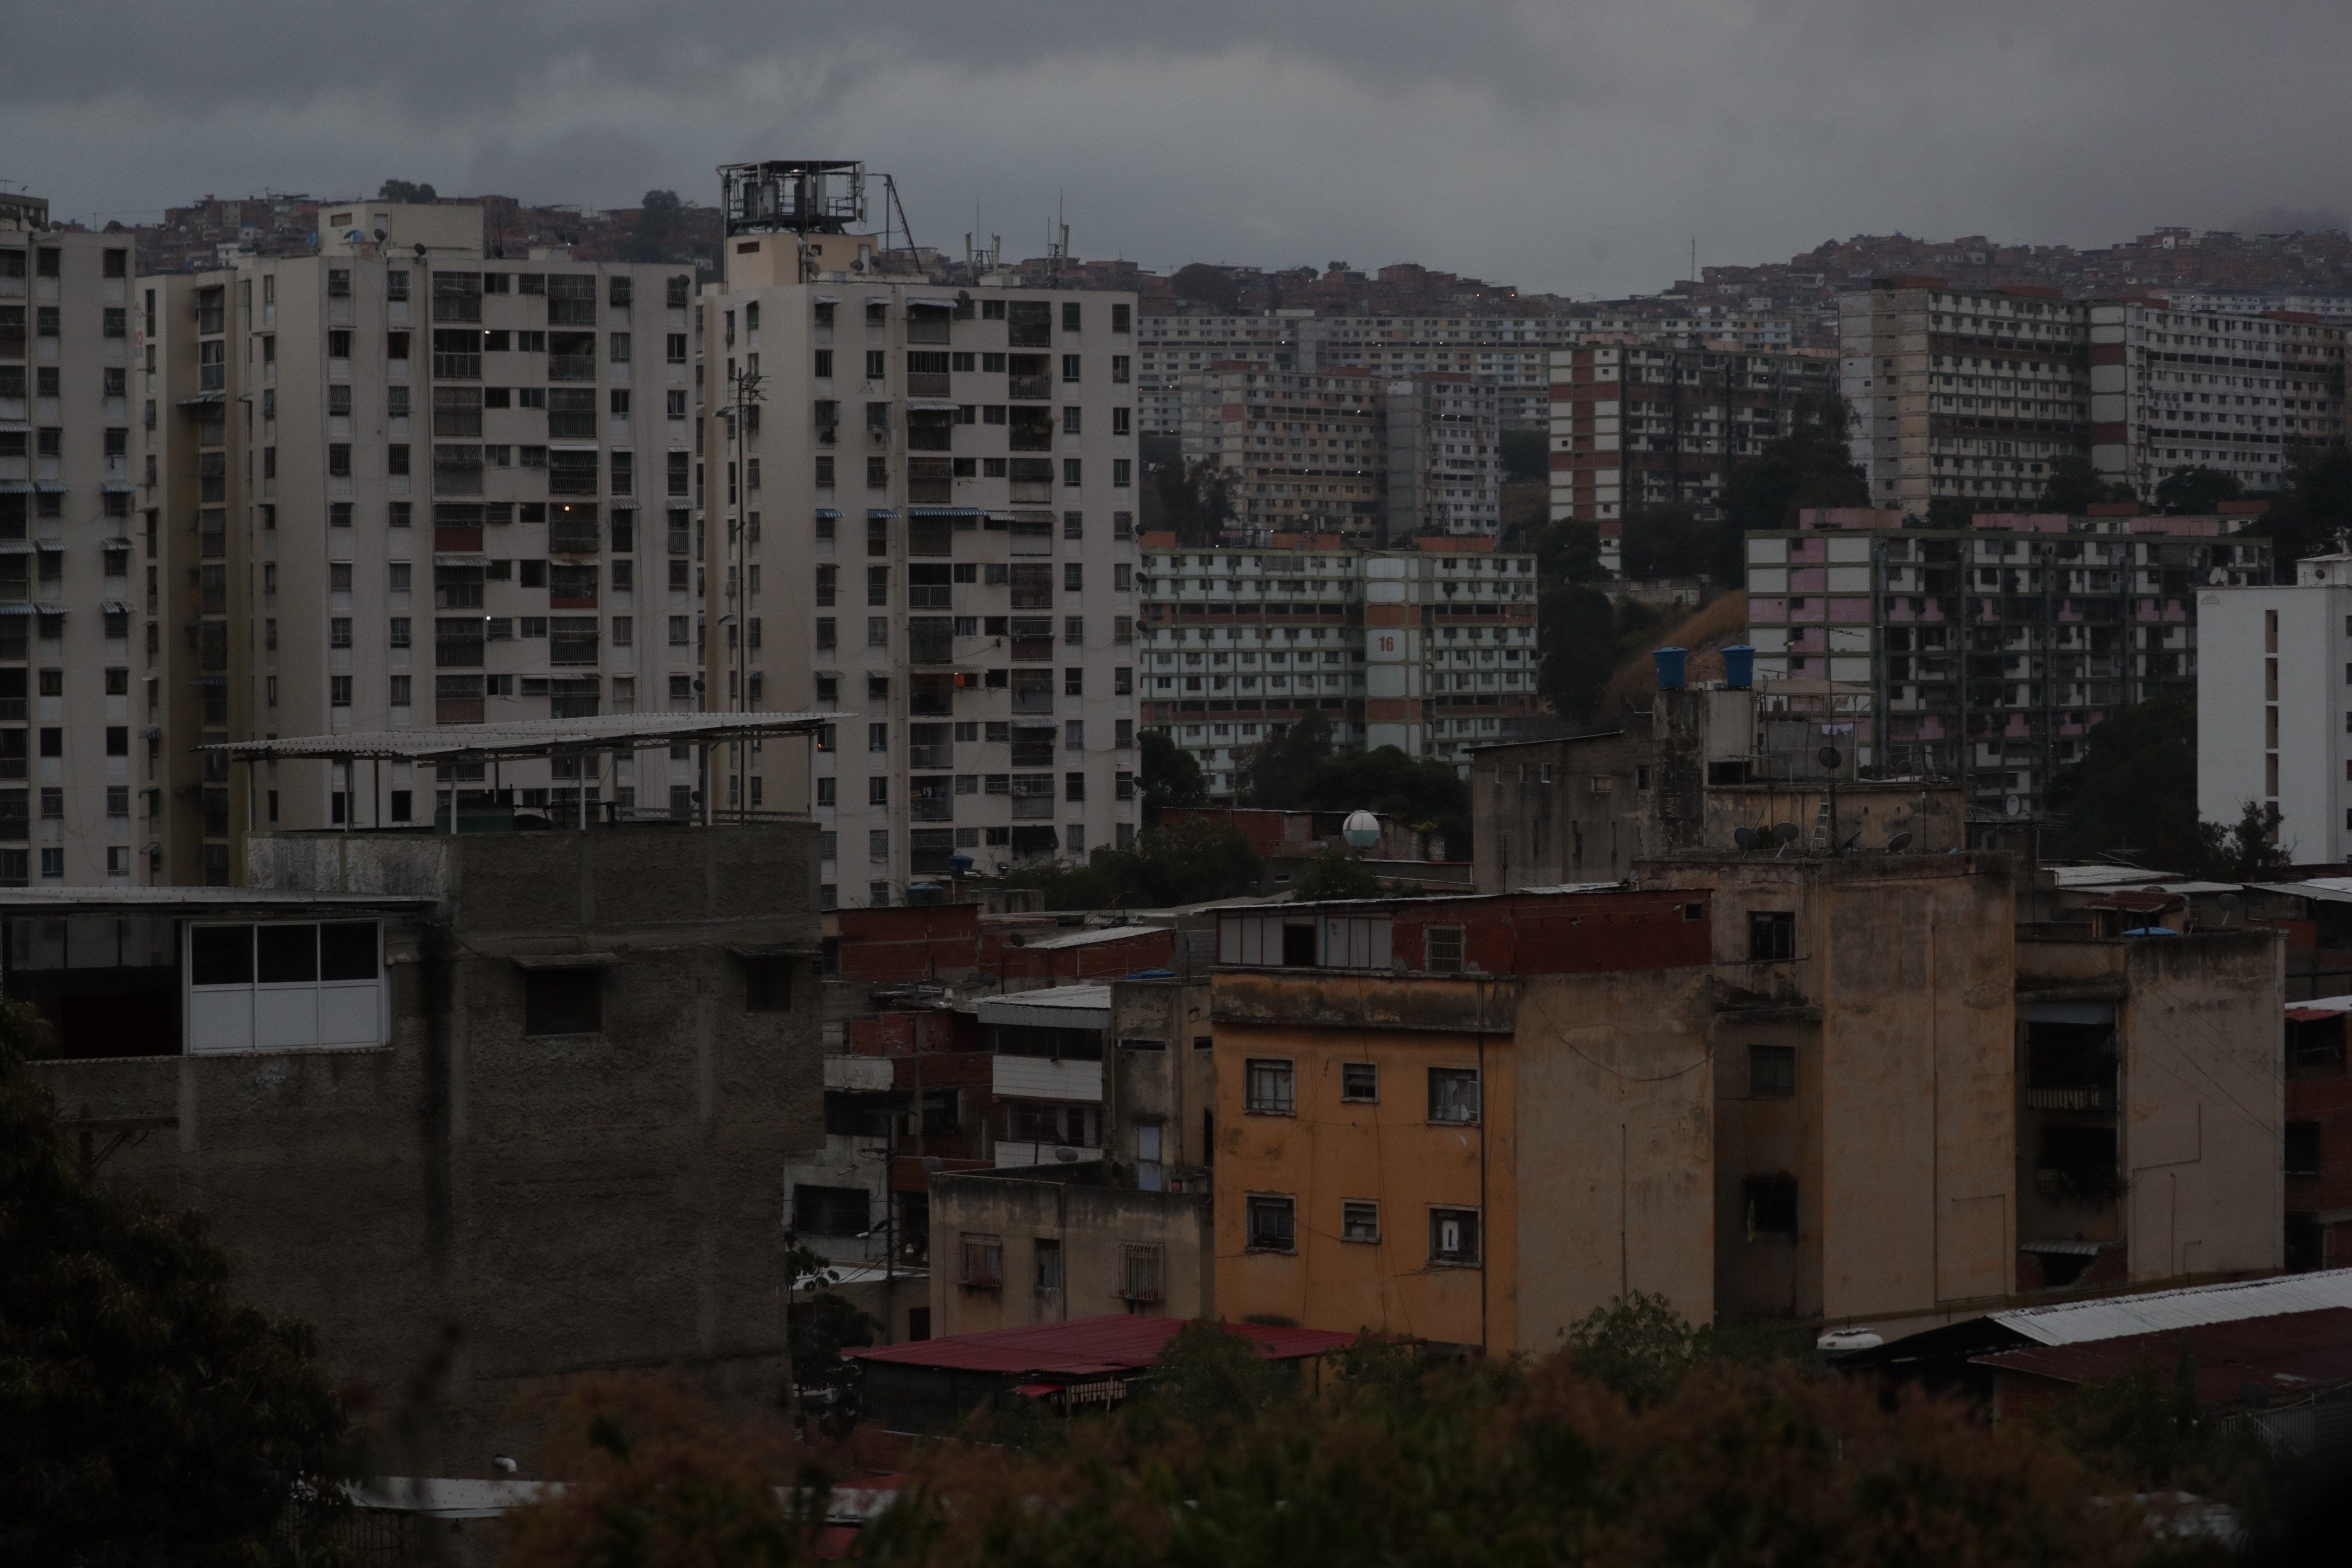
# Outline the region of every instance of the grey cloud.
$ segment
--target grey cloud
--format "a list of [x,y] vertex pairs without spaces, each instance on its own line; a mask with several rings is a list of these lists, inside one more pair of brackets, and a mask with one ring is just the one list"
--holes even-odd
[[1284,263],[1405,258],[1579,293],[1658,287],[1682,270],[1694,235],[1705,261],[1774,259],[1834,235],[1889,230],[2101,244],[2162,222],[2229,225],[2269,209],[2352,209],[2352,182],[2335,155],[2338,66],[2352,43],[2352,8],[2305,0],[2243,0],[2217,34],[2211,6],[2167,0],[1555,0],[1551,3],[1179,0],[1147,7],[1027,0],[980,5],[888,0],[856,5],[643,0],[415,0],[394,7],[152,0],[73,6],[0,0],[0,174],[31,183],[71,213],[148,212],[207,190],[362,190],[389,174],[543,200],[624,203],[654,184],[709,196],[713,163],[747,155],[858,155],[898,174],[924,239],[958,238],[973,219],[1030,247],[1058,198],[1067,199],[1080,250],[1170,263],[1198,256]]

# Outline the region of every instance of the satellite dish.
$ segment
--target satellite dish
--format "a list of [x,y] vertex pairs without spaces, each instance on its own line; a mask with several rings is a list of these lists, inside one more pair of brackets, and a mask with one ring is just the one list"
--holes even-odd
[[1843,762],[1843,755],[1836,747],[1824,746],[1817,753],[1817,759],[1822,768],[1832,771],[1840,767]]
[[1908,847],[1913,841],[1913,836],[1909,831],[1896,832],[1890,837],[1885,847],[1886,850],[1891,853],[1898,853]]
[[2240,896],[2235,894],[2222,894],[2213,901],[2217,926],[2226,926],[2235,923],[2240,916],[2242,902]]
[[2225,585],[2228,581],[2228,574],[2223,568],[2214,567],[2209,574],[2209,583],[2213,585]]
[[2021,798],[2014,794],[2005,797],[2005,814],[2011,816],[2016,816],[2021,814],[2022,806]]
[[1079,1156],[1077,1152],[1071,1147],[1056,1147],[1055,1156],[1058,1162],[1066,1163],[1078,1162]]
[[1770,831],[1774,839],[1783,846],[1795,842],[1801,835],[1801,829],[1793,823],[1783,822],[1776,825]]
[[387,230],[382,227],[378,227],[373,230],[373,238],[378,243],[383,243],[388,237]]
[[1759,835],[1756,829],[1745,826],[1736,829],[1733,837],[1736,847],[1743,851],[1749,851],[1759,847]]
[[1849,852],[1857,847],[1862,837],[1862,830],[1858,830],[1848,837],[1838,847],[1841,853]]

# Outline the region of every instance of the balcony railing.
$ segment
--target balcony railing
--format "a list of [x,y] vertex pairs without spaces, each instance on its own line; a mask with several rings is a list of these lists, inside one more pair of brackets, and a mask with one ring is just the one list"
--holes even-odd
[[478,353],[456,353],[435,352],[432,356],[433,376],[437,380],[479,380],[481,376],[481,355]]
[[1053,383],[1051,375],[1008,375],[1008,399],[1014,400],[1050,401],[1053,394]]
[[909,821],[920,823],[944,823],[953,821],[953,801],[951,796],[916,796],[909,803]]
[[434,548],[437,552],[469,553],[480,552],[485,545],[482,525],[458,525],[436,524],[434,532]]
[[478,724],[485,721],[486,699],[476,698],[436,698],[436,721],[437,725]]
[[548,361],[548,376],[551,381],[593,381],[596,380],[595,361],[593,354],[550,354]]
[[921,373],[909,373],[907,377],[907,395],[916,398],[946,399],[951,395],[951,380],[950,375],[943,374]]
[[913,744],[909,748],[909,767],[915,769],[948,770],[953,766],[953,749],[950,742]]
[[2116,1109],[2116,1092],[2110,1086],[2060,1089],[2026,1089],[2025,1102],[2029,1109],[2113,1113]]

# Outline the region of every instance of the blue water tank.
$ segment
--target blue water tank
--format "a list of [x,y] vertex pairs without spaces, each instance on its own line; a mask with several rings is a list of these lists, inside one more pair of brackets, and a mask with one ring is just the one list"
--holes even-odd
[[1727,689],[1746,689],[1752,687],[1755,650],[1752,646],[1741,644],[1726,646],[1721,651]]
[[1657,686],[1660,690],[1681,689],[1685,684],[1685,650],[1677,647],[1665,647],[1654,650]]

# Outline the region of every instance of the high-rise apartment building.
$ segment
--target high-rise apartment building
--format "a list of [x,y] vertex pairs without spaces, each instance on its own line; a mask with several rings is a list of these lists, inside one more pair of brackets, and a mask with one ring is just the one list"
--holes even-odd
[[1938,500],[1985,509],[2021,510],[2035,502],[2058,458],[2088,456],[2090,417],[2090,308],[2048,289],[2021,286],[1992,290],[1955,289],[1937,278],[1894,277],[1842,298],[1842,386],[1852,411],[1853,456],[1864,468],[1872,505],[1923,517]]
[[1492,537],[1499,531],[1501,472],[1499,397],[1492,385],[1455,374],[1391,378],[1351,368],[1316,373],[1271,370],[1251,362],[1230,361],[1185,375],[1181,452],[1186,462],[1209,461],[1230,475],[1234,521],[1245,531],[1349,532],[1395,544],[1422,532]]
[[[161,535],[190,560],[169,584],[185,636],[184,681],[169,698],[174,752],[205,742],[698,707],[700,563],[694,550],[693,274],[685,268],[486,256],[478,207],[360,203],[323,206],[316,256],[248,258],[233,269],[141,281],[157,307],[147,366],[157,390],[152,506]],[[427,771],[400,763],[352,773],[340,762],[271,762],[248,801],[226,777],[183,778],[174,793],[194,855],[175,878],[225,882],[248,825],[429,823],[445,811],[667,810],[690,805],[697,782],[663,752]]]
[[2174,307],[2161,299],[2084,302],[2037,287],[1961,290],[1933,278],[1898,277],[1843,297],[1842,385],[1853,412],[1853,452],[1867,472],[1872,504],[1925,517],[1934,503],[2017,510],[2036,503],[2058,458],[2087,458],[2104,479],[2130,486],[2144,505],[2168,474],[2192,467],[2220,470],[2255,493],[2281,489],[2295,447],[2344,440],[2343,326],[2288,313],[2234,315]]
[[1621,571],[1623,520],[1644,508],[1679,506],[1704,519],[1717,517],[1729,468],[1790,431],[1800,403],[1836,393],[1838,372],[1835,357],[1816,351],[1743,351],[1723,344],[1678,348],[1670,341],[1646,338],[1557,350],[1550,354],[1550,516],[1554,521],[1584,520],[1598,523],[1603,559],[1613,574]]
[[1250,749],[1314,713],[1329,724],[1339,750],[1396,747],[1412,756],[1466,765],[1468,748],[1521,738],[1538,721],[1535,557],[1494,553],[1491,539],[1420,538],[1397,550],[1367,551],[1337,535],[1273,537],[1269,545],[1181,547],[1171,533],[1144,540],[1141,672],[1145,723],[1168,734],[1201,765],[1213,797],[1231,799]]
[[2281,489],[2296,447],[2342,444],[2344,437],[2344,325],[2305,317],[2194,311],[2158,301],[2095,302],[2090,308],[2090,457],[2104,478],[2131,485],[2143,500],[2150,500],[2164,477],[2184,467],[2211,468],[2228,474],[2250,492]]
[[[947,874],[959,855],[985,868],[1031,858],[1075,858],[1129,841],[1137,826],[1135,298],[1120,292],[935,283],[889,266],[864,226],[864,172],[856,163],[771,163],[729,169],[724,276],[702,296],[710,622],[706,668],[710,707],[842,711],[815,757],[814,807],[824,831],[827,899],[845,907],[904,902],[908,884]],[[800,806],[800,783],[741,758],[712,786],[724,803]]]
[[2235,825],[2248,803],[2279,811],[2275,842],[2294,864],[2332,865],[2352,860],[2352,555],[2339,553],[2299,561],[2296,584],[2209,589],[2200,594],[2198,690],[2198,813],[2206,821]]
[[2270,543],[2239,533],[2261,513],[2258,502],[2216,517],[2145,517],[2119,506],[2098,517],[1980,512],[1968,530],[1906,528],[1902,512],[1860,509],[1805,511],[1799,530],[1749,533],[1747,540],[1749,632],[1758,675],[1827,679],[1870,697],[1870,712],[1841,731],[1865,768],[1961,779],[1973,808],[2016,817],[2041,810],[2053,772],[2080,756],[2085,736],[2116,710],[2166,693],[2196,689],[2200,605],[2212,589],[2269,581]]
[[[34,197],[0,196],[0,884],[124,884],[152,879],[163,855],[156,685],[171,659],[153,618],[134,612],[134,556],[142,556],[134,529],[131,248],[130,235],[68,232],[48,226],[47,204]],[[141,563],[153,583],[156,543],[151,531]]]

